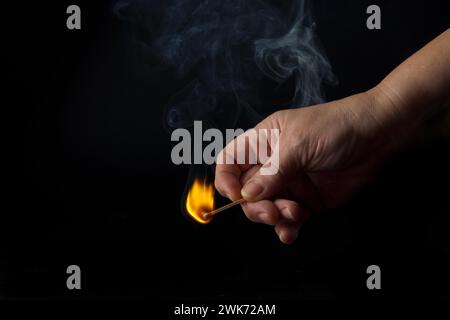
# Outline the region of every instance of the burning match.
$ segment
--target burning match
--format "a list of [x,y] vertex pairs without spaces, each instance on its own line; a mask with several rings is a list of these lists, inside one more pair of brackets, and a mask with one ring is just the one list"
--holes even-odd
[[234,201],[224,206],[209,212],[203,214],[203,218],[206,220],[208,220],[212,218],[217,214],[223,211],[235,206],[244,202],[245,201],[242,197],[241,199]]
[[196,221],[202,224],[206,224],[210,222],[215,216],[217,214],[225,210],[244,202],[244,199],[237,200],[217,209],[214,209],[215,204],[214,197],[214,188],[212,183],[208,183],[205,179],[203,180],[196,178],[193,183],[188,193],[186,200],[186,210],[190,217]]

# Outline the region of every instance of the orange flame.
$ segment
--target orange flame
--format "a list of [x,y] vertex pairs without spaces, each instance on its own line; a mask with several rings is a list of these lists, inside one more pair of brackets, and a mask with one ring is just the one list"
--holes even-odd
[[205,224],[209,223],[212,219],[204,219],[202,214],[212,211],[214,208],[214,189],[212,183],[208,184],[205,179],[202,183],[199,179],[195,178],[193,184],[189,190],[186,201],[186,209],[189,215],[196,221],[200,223]]

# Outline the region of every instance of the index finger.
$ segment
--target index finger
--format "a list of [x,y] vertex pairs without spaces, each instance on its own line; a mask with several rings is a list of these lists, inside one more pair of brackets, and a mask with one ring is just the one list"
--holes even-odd
[[251,148],[251,141],[249,144],[245,143],[247,135],[244,133],[229,143],[217,156],[215,176],[215,187],[221,195],[227,197],[233,201],[240,199],[242,186],[240,180],[242,173],[248,170],[252,166],[249,164],[241,164],[237,162],[238,154],[247,154],[249,149]]
[[216,164],[215,183],[215,187],[221,195],[228,198],[233,201],[237,200],[241,198],[240,192],[243,186],[240,183],[241,170],[239,169],[238,165],[234,164]]

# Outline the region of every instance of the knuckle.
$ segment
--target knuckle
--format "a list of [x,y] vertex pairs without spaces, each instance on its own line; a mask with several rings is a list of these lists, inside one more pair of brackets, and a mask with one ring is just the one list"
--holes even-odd
[[214,181],[214,185],[216,190],[223,196],[225,196],[225,189],[222,181],[219,176],[218,178],[217,175]]

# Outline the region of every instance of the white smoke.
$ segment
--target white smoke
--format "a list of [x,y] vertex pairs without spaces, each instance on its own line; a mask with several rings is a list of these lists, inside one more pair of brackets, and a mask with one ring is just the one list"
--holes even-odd
[[233,127],[237,119],[243,112],[255,121],[259,118],[261,101],[260,82],[268,78],[279,86],[289,82],[293,83],[290,101],[279,107],[299,107],[319,103],[324,100],[321,88],[324,82],[332,82],[334,79],[329,62],[320,48],[315,33],[313,19],[303,0],[282,1],[278,5],[274,1],[252,0],[122,0],[115,3],[115,11],[118,17],[127,22],[133,30],[134,37],[148,53],[157,58],[161,64],[173,69],[178,77],[194,77],[190,84],[174,95],[167,107],[167,124],[173,128],[191,126],[194,120],[201,120],[226,127]]

